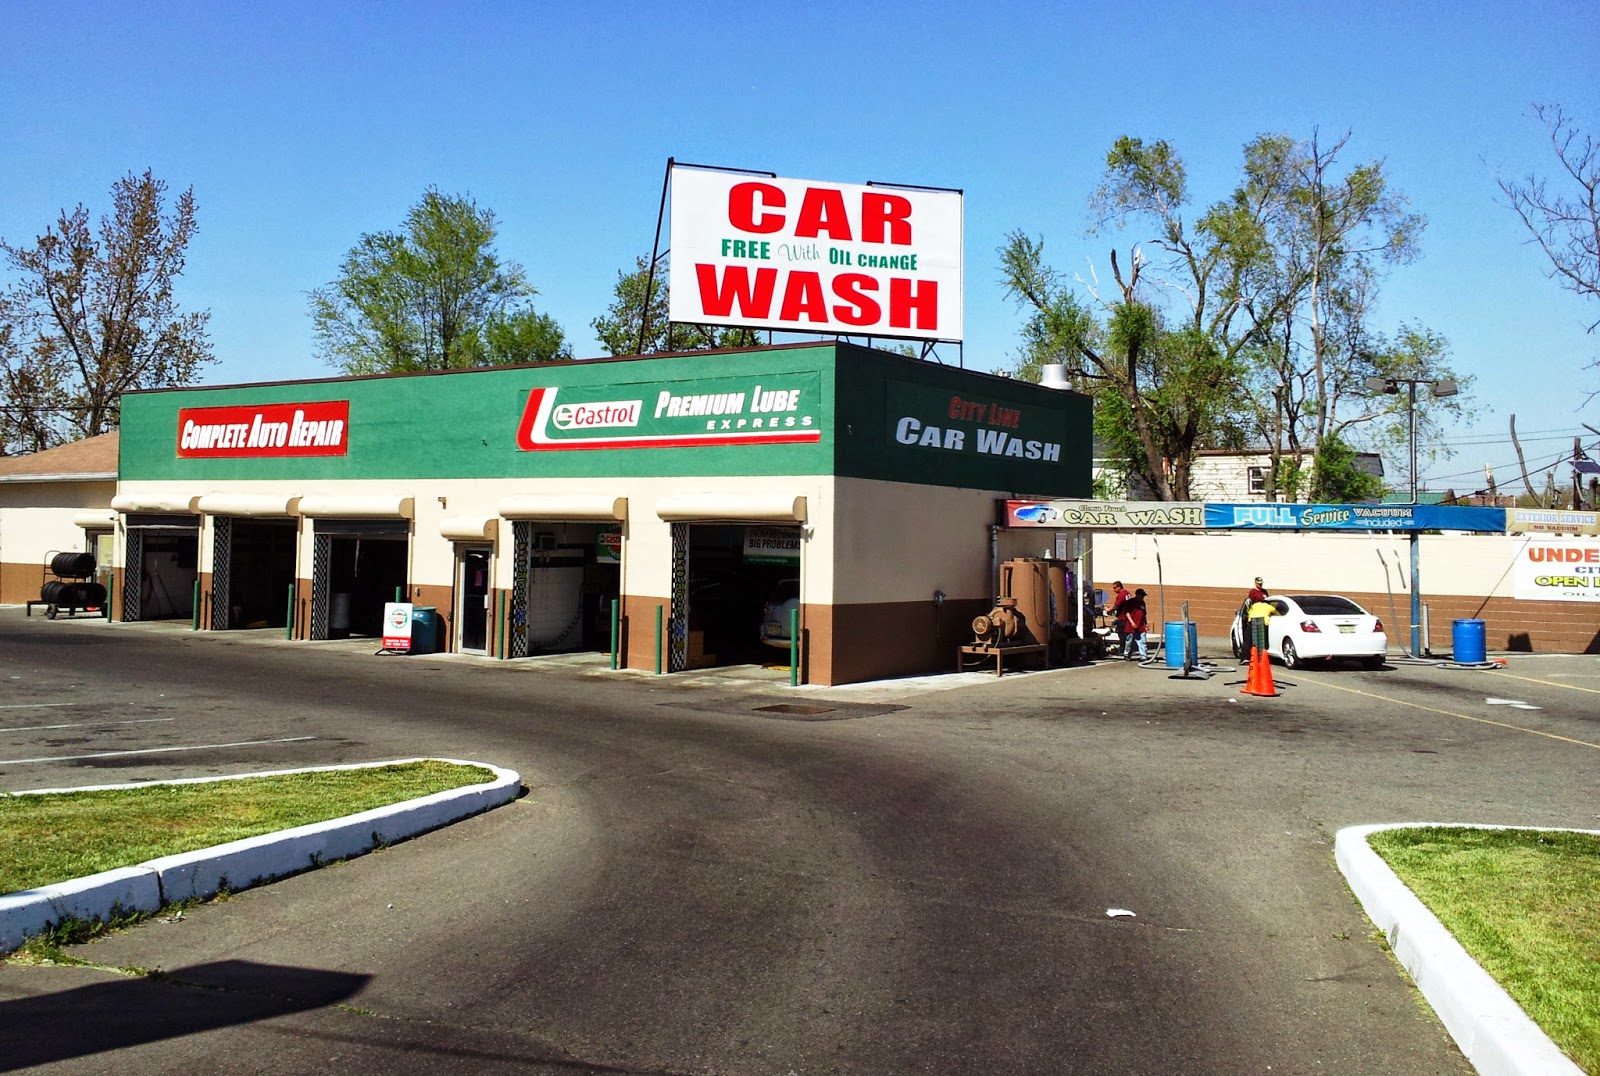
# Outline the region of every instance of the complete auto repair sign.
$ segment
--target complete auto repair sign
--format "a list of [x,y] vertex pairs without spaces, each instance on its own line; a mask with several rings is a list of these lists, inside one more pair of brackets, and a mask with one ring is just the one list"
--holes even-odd
[[250,458],[344,456],[348,450],[349,401],[335,401],[179,409],[177,454],[179,458]]
[[671,282],[668,313],[673,322],[960,341],[962,337],[963,205],[961,192],[831,183],[674,167],[671,182]]

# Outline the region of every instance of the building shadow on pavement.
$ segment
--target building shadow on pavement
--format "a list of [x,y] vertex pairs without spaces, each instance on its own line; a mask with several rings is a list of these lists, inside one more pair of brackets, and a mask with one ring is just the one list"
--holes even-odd
[[179,969],[160,975],[117,978],[60,992],[0,1001],[0,1073],[88,1056],[225,1027],[241,1025],[338,1004],[355,995],[371,978],[366,975],[239,961],[221,961]]

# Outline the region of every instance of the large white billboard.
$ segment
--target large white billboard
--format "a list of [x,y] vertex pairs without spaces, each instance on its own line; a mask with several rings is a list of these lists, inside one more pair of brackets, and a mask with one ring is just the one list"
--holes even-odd
[[1600,542],[1593,539],[1551,539],[1535,536],[1517,551],[1513,569],[1513,594],[1518,599],[1600,602]]
[[961,341],[963,324],[963,204],[961,192],[833,183],[675,166],[671,175],[671,280],[668,314],[673,322],[768,328],[801,332]]

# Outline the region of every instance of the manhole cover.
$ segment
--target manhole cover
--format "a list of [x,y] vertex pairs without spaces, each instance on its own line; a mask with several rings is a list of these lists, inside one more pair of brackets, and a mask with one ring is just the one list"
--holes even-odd
[[795,716],[811,716],[833,712],[833,708],[824,706],[785,703],[756,707],[756,711]]

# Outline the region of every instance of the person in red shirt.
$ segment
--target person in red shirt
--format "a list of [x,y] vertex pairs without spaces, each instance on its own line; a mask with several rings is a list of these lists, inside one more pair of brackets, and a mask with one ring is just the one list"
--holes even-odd
[[1119,623],[1124,633],[1123,650],[1124,659],[1130,658],[1132,649],[1136,644],[1141,664],[1148,659],[1146,635],[1147,612],[1145,600],[1146,591],[1139,587],[1129,599],[1122,603],[1119,615]]
[[1125,649],[1126,637],[1123,627],[1122,613],[1124,604],[1132,599],[1132,595],[1126,590],[1121,580],[1112,582],[1112,591],[1109,603],[1106,609],[1110,613],[1114,627],[1117,633],[1119,649]]
[[1254,580],[1254,584],[1248,593],[1247,601],[1246,605],[1253,604],[1256,602],[1265,600],[1269,593],[1264,586],[1263,577],[1257,576]]

